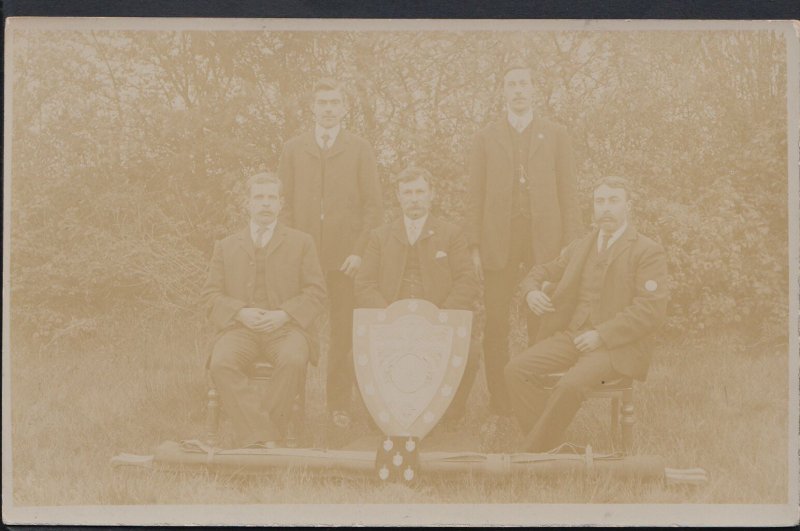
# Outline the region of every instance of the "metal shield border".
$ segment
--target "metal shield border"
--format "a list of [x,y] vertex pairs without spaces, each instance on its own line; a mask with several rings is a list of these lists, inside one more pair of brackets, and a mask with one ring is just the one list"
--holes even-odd
[[[421,299],[404,299],[395,302],[385,309],[355,309],[353,325],[353,352],[356,377],[361,395],[372,417],[384,434],[389,435],[415,436],[421,439],[430,432],[448,408],[462,379],[467,361],[471,336],[472,312],[468,310],[440,309],[431,302]],[[413,421],[401,420],[394,406],[386,402],[388,391],[376,382],[376,371],[382,360],[381,353],[372,351],[370,344],[378,328],[390,325],[407,316],[422,318],[439,331],[444,328],[452,331],[450,345],[441,381],[426,382],[420,393],[431,395],[428,401],[419,411],[410,411]]]

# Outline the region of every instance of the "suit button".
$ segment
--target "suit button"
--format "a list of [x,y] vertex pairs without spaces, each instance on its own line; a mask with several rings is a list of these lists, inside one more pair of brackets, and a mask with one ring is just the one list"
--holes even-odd
[[249,264],[250,266],[254,266],[256,264],[252,261],[250,261]]

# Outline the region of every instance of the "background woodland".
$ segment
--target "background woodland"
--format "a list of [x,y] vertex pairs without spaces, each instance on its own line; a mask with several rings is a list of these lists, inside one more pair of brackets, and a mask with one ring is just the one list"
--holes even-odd
[[467,179],[463,157],[474,132],[502,113],[501,74],[510,58],[521,58],[533,66],[537,112],[566,126],[573,139],[584,220],[590,226],[589,186],[597,176],[624,175],[636,184],[635,217],[639,229],[667,247],[672,295],[666,334],[745,328],[758,335],[772,329],[784,334],[787,314],[787,163],[786,60],[781,33],[764,31],[540,32],[260,32],[40,31],[14,35],[11,164],[11,316],[14,333],[37,344],[90,336],[120,319],[120,310],[134,311],[137,319],[197,320],[197,296],[214,242],[243,223],[243,180],[254,171],[276,169],[283,141],[311,126],[310,90],[317,77],[330,74],[344,81],[350,98],[346,126],[375,145],[388,219],[398,213],[388,180],[412,161],[431,170],[437,179],[439,215],[458,221],[463,217]]

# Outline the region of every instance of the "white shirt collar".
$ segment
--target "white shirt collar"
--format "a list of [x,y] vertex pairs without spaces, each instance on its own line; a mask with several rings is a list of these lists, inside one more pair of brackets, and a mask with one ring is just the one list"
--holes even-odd
[[[606,249],[610,248],[613,243],[620,238],[627,228],[627,221],[613,233],[609,239],[607,244]],[[598,252],[602,252],[601,245],[603,232],[602,229],[598,231],[597,242],[597,246]]]
[[406,230],[407,237],[410,245],[414,245],[414,244],[419,237],[425,224],[428,217],[428,213],[426,215],[416,220],[413,220],[404,215],[404,223]]
[[315,135],[316,141],[321,150],[323,147],[323,142],[322,135],[327,133],[330,137],[328,148],[330,148],[334,144],[339,133],[341,128],[341,123],[332,128],[327,129],[317,124],[315,127]]
[[268,225],[266,230],[261,237],[262,242],[258,242],[256,239],[261,229],[259,225],[252,221],[250,223],[250,230],[251,238],[254,243],[257,247],[262,247],[266,245],[270,240],[274,231],[277,221],[277,219]]
[[534,110],[530,109],[525,113],[521,115],[514,114],[510,109],[507,109],[507,119],[509,123],[513,128],[519,132],[521,132],[525,130],[533,119],[533,111]]

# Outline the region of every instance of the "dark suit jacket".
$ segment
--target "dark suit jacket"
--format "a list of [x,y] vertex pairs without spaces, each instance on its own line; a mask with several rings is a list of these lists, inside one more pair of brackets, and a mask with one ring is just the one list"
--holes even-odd
[[[472,267],[467,242],[459,227],[429,215],[417,242],[424,298],[441,308],[470,310],[479,293],[479,283]],[[372,231],[363,260],[355,281],[357,307],[384,308],[398,299],[407,255],[410,248],[403,219],[401,218]]]
[[[283,309],[291,318],[290,324],[298,326],[307,336],[311,349],[310,355],[312,363],[316,364],[318,357],[316,333],[311,330],[316,316],[324,309],[326,294],[325,286],[313,240],[309,235],[278,223],[275,227],[273,236],[267,246],[265,270],[269,310]],[[210,319],[220,333],[239,324],[233,319],[240,309],[252,305],[256,270],[254,248],[249,227],[216,242],[207,279],[202,291],[202,296]]]
[[[637,232],[631,225],[609,250],[608,264],[604,273],[600,296],[592,308],[591,319],[610,353],[612,364],[619,373],[638,379],[645,379],[651,356],[650,338],[665,319],[668,296],[666,256],[662,246]],[[551,299],[556,311],[545,314],[542,318],[537,341],[568,328],[577,304],[583,267],[591,247],[597,244],[597,230],[569,245],[555,261],[533,267],[522,283],[523,293],[540,289],[545,281],[556,283]]]
[[[579,214],[576,201],[576,184],[571,143],[564,127],[536,116],[531,123],[531,144],[529,149],[528,170],[533,260],[537,264],[554,259],[562,248],[580,234]],[[509,254],[512,207],[512,194],[516,175],[513,163],[513,143],[505,116],[477,133],[467,158],[470,178],[467,206],[467,234],[470,245],[479,246],[483,267],[489,270],[500,270],[506,266]]]
[[[280,161],[278,173],[283,183],[285,202],[280,219],[290,226],[311,234],[318,247],[323,271],[338,270],[346,257],[352,254],[362,256],[369,231],[382,223],[382,204],[374,153],[367,141],[345,130],[341,129],[325,158],[325,178],[323,183],[321,156],[313,131],[292,138],[285,145]],[[321,219],[324,202],[324,221]]]

